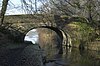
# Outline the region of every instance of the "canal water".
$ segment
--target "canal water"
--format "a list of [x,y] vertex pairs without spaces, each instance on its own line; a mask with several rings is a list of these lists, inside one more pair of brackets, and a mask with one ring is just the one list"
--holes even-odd
[[50,61],[46,63],[46,66],[100,66],[100,52],[99,51],[97,52],[98,51],[93,51],[87,50],[81,51],[77,48],[71,48],[63,49],[63,54],[58,54],[58,52],[55,48],[51,48],[50,50],[50,46],[48,49],[46,46],[45,52],[46,50],[46,55],[48,61]]
[[[49,44],[46,44],[42,46],[42,50],[44,50],[44,54],[46,55],[46,61],[45,66],[100,66],[100,51],[96,51],[86,50],[82,50],[84,51],[77,49],[79,48],[72,48],[74,47],[67,48],[69,47],[65,48],[67,47],[63,47],[63,54],[58,54],[57,44],[53,44],[52,41],[51,39],[51,41],[49,40],[50,41]],[[33,29],[35,30],[32,30],[28,33],[27,34],[25,38],[25,41],[32,41],[33,44],[38,43],[38,38],[39,38],[37,30]],[[56,43],[58,43],[57,40]]]

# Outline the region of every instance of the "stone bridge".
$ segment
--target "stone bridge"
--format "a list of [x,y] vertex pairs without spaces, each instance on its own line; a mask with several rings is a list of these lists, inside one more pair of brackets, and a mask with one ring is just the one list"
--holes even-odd
[[[75,21],[75,18],[76,18],[76,22],[77,21],[77,17],[74,17],[72,18],[67,17],[63,19],[61,16],[55,15],[47,16],[45,17],[42,15],[35,16],[31,15],[9,15],[11,16],[6,16],[4,22],[6,23],[4,25],[6,26],[7,24],[7,27],[4,27],[10,30],[12,34],[15,38],[15,40],[19,40],[18,39],[22,41],[23,41],[26,34],[31,30],[37,28],[47,28],[52,30],[56,32],[59,36],[61,40],[62,45],[71,46],[72,46],[72,42],[70,41],[72,41],[71,37],[72,39],[71,32],[72,30],[67,26],[70,22]],[[84,18],[80,18],[83,19],[84,21]]]
[[[61,20],[60,21],[56,19],[56,21],[52,21],[56,18],[52,17],[48,20],[46,22],[41,19],[42,17],[41,16],[38,18],[36,18],[32,17],[34,18],[25,15],[21,16],[23,15],[10,15],[12,16],[6,16],[5,18],[5,23],[6,21],[5,25],[7,25],[6,29],[7,28],[12,31],[15,31],[15,34],[13,33],[16,39],[15,40],[19,39],[23,41],[26,34],[31,30],[37,28],[47,28],[52,30],[56,32],[59,36],[61,40],[61,43],[64,45],[68,46],[72,46],[71,41],[71,37],[69,33],[68,32],[67,27],[66,30],[61,27],[64,27],[65,26],[65,22],[64,21],[60,22]],[[58,16],[57,17],[60,19]],[[57,23],[58,22],[60,23]]]
[[[56,32],[56,33],[60,38],[61,42],[60,43],[61,46],[72,46],[72,44],[73,40],[77,40],[76,37],[76,35],[74,34],[77,26],[75,24],[73,25],[74,24],[69,25],[70,23],[74,21],[79,22],[83,22],[81,21],[88,23],[88,22],[85,18],[75,17],[65,17],[63,18],[62,16],[54,15],[50,15],[45,17],[42,15],[37,15],[39,16],[35,15],[36,16],[30,15],[9,15],[11,16],[6,16],[4,22],[5,22],[3,26],[7,29],[8,29],[11,34],[13,40],[23,42],[26,35],[30,30],[38,28],[45,28],[50,29]],[[79,47],[80,44],[75,45],[74,43],[73,46]],[[79,37],[80,39],[80,36]]]

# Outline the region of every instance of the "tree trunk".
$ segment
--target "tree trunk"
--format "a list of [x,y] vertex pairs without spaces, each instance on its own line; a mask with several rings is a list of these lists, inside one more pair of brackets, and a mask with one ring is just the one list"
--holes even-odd
[[4,16],[7,8],[8,0],[3,0],[2,3],[1,13],[0,16],[1,20],[1,24],[0,25],[2,25],[4,20]]
[[35,0],[35,13],[37,13],[37,0]]

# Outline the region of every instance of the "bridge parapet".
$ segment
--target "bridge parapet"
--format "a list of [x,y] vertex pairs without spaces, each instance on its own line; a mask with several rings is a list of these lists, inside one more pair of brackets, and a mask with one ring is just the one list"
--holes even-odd
[[45,26],[57,27],[56,24],[48,23],[49,22],[43,23],[39,22],[41,23],[14,23],[10,26],[14,28],[12,29],[17,29],[18,30],[22,33],[26,33],[25,32],[37,27],[44,26]]

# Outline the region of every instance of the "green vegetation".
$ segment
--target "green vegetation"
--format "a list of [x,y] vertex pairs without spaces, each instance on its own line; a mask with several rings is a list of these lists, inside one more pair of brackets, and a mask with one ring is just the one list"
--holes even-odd
[[91,40],[96,38],[94,38],[95,36],[95,32],[93,28],[85,23],[78,22],[74,22],[75,25],[79,26],[77,30],[77,33],[78,31],[81,36],[80,37],[81,40],[86,41],[91,41]]
[[[95,41],[97,37],[96,33],[95,28],[92,27],[90,24],[87,23],[86,19],[83,18],[80,18],[80,17],[74,17],[74,18],[73,17],[69,19],[73,19],[72,22],[71,22],[67,26],[69,26],[70,27],[69,30],[72,30],[70,32],[71,33],[72,41],[73,42],[74,46],[79,47],[79,46],[81,43],[84,44],[84,46],[86,46],[88,42],[89,43],[89,42],[92,42]],[[68,29],[68,28],[67,29]]]

